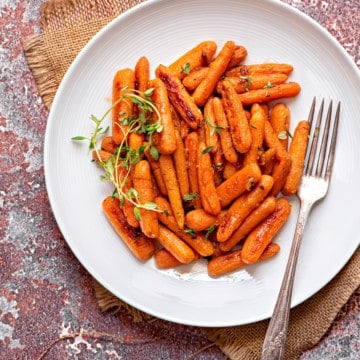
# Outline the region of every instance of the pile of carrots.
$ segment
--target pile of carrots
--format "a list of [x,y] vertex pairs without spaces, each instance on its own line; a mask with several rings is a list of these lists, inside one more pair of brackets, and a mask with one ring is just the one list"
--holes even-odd
[[[200,258],[208,259],[208,272],[210,276],[218,276],[276,255],[280,249],[279,245],[272,241],[289,217],[291,207],[286,196],[296,194],[302,172],[309,133],[309,124],[305,120],[298,123],[293,134],[290,134],[290,109],[281,99],[294,97],[300,93],[300,84],[286,81],[294,68],[288,64],[271,63],[244,65],[248,50],[232,41],[226,41],[219,51],[215,42],[204,40],[168,66],[157,65],[154,78],[150,78],[150,64],[145,56],[140,58],[133,69],[128,68],[119,70],[114,76],[113,89],[113,103],[117,102],[122,90],[143,92],[152,87],[151,99],[159,112],[162,130],[153,136],[152,143],[160,153],[156,160],[147,150],[130,169],[124,188],[134,188],[139,195],[139,203],[152,202],[156,204],[156,210],[139,208],[140,217],[134,216],[134,205],[126,200],[122,202],[114,196],[107,196],[103,202],[104,213],[120,237],[139,260],[144,261],[154,256],[157,266],[162,269],[190,263]],[[118,119],[135,115],[137,105],[125,98],[112,109],[112,134],[103,139],[100,152],[94,150],[94,158],[98,160],[114,153],[117,146],[125,140],[127,145],[137,151],[147,140],[142,133],[126,132],[126,125]],[[119,176],[127,171],[119,168]]]

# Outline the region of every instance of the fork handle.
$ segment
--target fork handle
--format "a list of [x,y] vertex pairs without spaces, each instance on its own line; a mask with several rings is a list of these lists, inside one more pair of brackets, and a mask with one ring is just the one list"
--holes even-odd
[[301,240],[303,236],[303,233],[312,204],[305,203],[301,203],[293,240],[281,287],[278,296],[274,311],[269,323],[262,349],[261,360],[280,360],[284,358],[285,347],[286,343],[289,318],[291,299],[293,287],[295,271],[298,257]]

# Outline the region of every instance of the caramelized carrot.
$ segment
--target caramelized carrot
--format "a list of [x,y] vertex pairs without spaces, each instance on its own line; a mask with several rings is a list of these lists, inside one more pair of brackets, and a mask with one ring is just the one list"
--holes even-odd
[[212,242],[208,241],[203,234],[199,233],[194,236],[187,233],[182,229],[178,225],[173,215],[172,210],[170,205],[166,199],[158,196],[155,200],[158,208],[163,211],[159,213],[159,219],[161,223],[162,223],[190,246],[195,251],[202,256],[211,256],[214,252],[214,248]]
[[148,58],[144,56],[143,56],[138,59],[138,60],[135,66],[135,87],[138,91],[142,92],[148,89],[149,88],[150,72],[150,64]]
[[181,56],[169,66],[169,70],[176,76],[180,79],[182,79],[187,76],[188,71],[199,67],[208,65],[212,59],[217,49],[217,44],[213,41],[205,41],[198,44],[193,48],[188,51]]
[[189,263],[195,259],[195,254],[193,250],[182,240],[178,236],[163,225],[159,225],[159,233],[157,239],[161,245],[169,251],[176,259],[182,263]]
[[236,163],[238,160],[238,155],[235,150],[229,129],[229,126],[225,111],[221,101],[218,97],[214,97],[213,102],[213,108],[217,127],[218,126],[221,128],[220,133],[220,143],[221,147],[224,157],[228,162],[232,163]]
[[265,103],[276,100],[280,99],[293,97],[297,96],[300,92],[301,88],[299,84],[295,82],[287,82],[289,83],[284,83],[270,87],[261,89],[253,90],[240,94],[238,94],[239,99],[243,105],[250,105],[254,103]]
[[261,178],[261,173],[260,169],[256,163],[252,163],[245,166],[239,170],[235,172],[232,176],[220,184],[216,189],[217,195],[219,198],[221,207],[224,208],[230,204],[236,198],[246,191],[250,191]]
[[290,145],[289,154],[292,160],[290,171],[288,175],[284,186],[282,190],[284,195],[293,195],[296,193],[300,183],[302,174],[303,173],[304,163],[310,130],[310,126],[308,121],[300,121],[296,128]]
[[203,121],[203,116],[201,110],[197,106],[194,101],[185,88],[179,79],[169,69],[162,65],[159,65],[156,70],[156,74],[164,83],[167,89],[170,101],[183,120],[187,122],[192,129],[196,129]]
[[204,105],[210,96],[213,92],[215,88],[217,83],[225,71],[235,50],[235,43],[232,41],[227,41],[224,45],[220,52],[214,60],[209,64],[209,69],[205,76],[200,83],[196,88],[192,96],[195,102],[199,106]]
[[182,204],[182,200],[180,192],[179,184],[176,175],[176,173],[173,161],[170,155],[160,155],[159,162],[161,173],[165,183],[168,195],[172,210],[173,210],[174,216],[180,228],[184,228],[184,218],[185,218],[183,205]]
[[135,88],[135,75],[133,69],[126,68],[118,71],[115,75],[113,80],[112,97],[113,108],[112,111],[112,136],[115,143],[119,145],[123,140],[128,130],[128,126],[123,124],[121,120],[123,118],[130,118],[133,113],[133,102],[128,98],[122,98],[124,94],[130,94]]
[[221,251],[229,251],[249,234],[255,227],[275,210],[275,197],[271,196],[267,196],[263,202],[248,215],[240,226],[234,232],[229,239],[219,244]]
[[241,224],[244,220],[251,212],[255,208],[260,204],[267,195],[271,189],[273,184],[273,180],[271,176],[263,175],[262,176],[259,182],[255,187],[255,188],[248,193],[242,195],[235,200],[226,213],[222,218],[217,231],[217,239],[219,242],[223,242],[227,240]]
[[205,211],[211,214],[216,215],[220,214],[221,208],[219,198],[218,198],[215,185],[212,165],[210,155],[206,150],[205,144],[201,143],[200,142],[197,160],[198,176],[198,182],[199,186],[200,196],[201,203]]
[[289,136],[288,136],[290,125],[290,111],[288,107],[285,103],[277,103],[272,107],[270,117],[270,122],[275,133],[279,139],[285,150],[287,150],[288,146],[288,142]]
[[[153,203],[155,198],[153,189],[151,176],[150,167],[149,163],[145,160],[141,160],[135,165],[133,177],[133,185],[139,196],[138,200],[141,205],[143,205],[149,202]],[[151,238],[157,237],[159,230],[158,219],[158,215],[156,211],[146,209],[139,207],[140,217],[140,226],[143,233],[147,236]]]
[[285,223],[289,216],[291,211],[291,206],[286,198],[279,198],[276,202],[276,206],[274,212],[261,222],[248,236],[245,241],[242,248],[241,257],[245,264],[249,264],[254,263],[258,260],[265,249]]
[[258,104],[254,104],[252,107],[252,114],[249,122],[252,141],[249,151],[244,155],[244,159],[243,161],[244,165],[252,163],[257,163],[259,158],[259,149],[261,149],[263,144],[264,133],[265,121],[266,120],[263,112]]
[[108,195],[104,200],[102,204],[104,212],[106,216],[116,232],[124,243],[126,244],[131,251],[138,259],[143,261],[149,259],[153,254],[155,250],[154,242],[136,229],[130,226],[127,222],[121,210],[119,200]]
[[175,151],[176,147],[175,129],[172,114],[170,109],[170,105],[167,90],[165,84],[158,78],[153,79],[150,84],[153,89],[152,99],[155,105],[158,110],[160,115],[160,119],[157,119],[162,126],[162,131],[158,132],[153,135],[153,143],[161,154],[171,154]]
[[[209,275],[214,277],[222,275],[238,269],[243,267],[247,265],[242,259],[241,255],[243,250],[235,250],[231,252],[221,255],[210,260],[207,267]],[[276,255],[280,250],[280,246],[274,243],[270,243],[266,248],[261,256],[260,255],[259,261],[265,260],[270,258]]]
[[193,204],[195,208],[200,208],[201,206],[199,186],[198,179],[198,174],[197,167],[193,165],[197,163],[198,151],[199,147],[199,143],[198,136],[196,132],[190,132],[185,138],[184,144],[187,156],[188,173],[190,192],[198,195],[192,200],[192,204]]
[[231,83],[224,79],[221,83],[221,89],[222,99],[223,105],[225,109],[227,119],[229,124],[230,132],[234,147],[240,153],[244,153],[248,151],[251,145],[251,136],[250,127],[246,115],[239,97]]

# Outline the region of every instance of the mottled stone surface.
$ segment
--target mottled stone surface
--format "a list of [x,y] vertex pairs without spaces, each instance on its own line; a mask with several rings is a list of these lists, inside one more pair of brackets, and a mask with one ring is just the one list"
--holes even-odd
[[[178,325],[159,320],[148,322],[134,323],[126,311],[121,311],[115,315],[101,313],[98,308],[93,290],[91,278],[74,257],[62,237],[51,212],[46,192],[43,169],[43,144],[47,115],[22,51],[22,40],[39,31],[39,9],[44,0],[0,0],[0,242],[0,359],[37,359],[53,340],[77,332],[97,332],[96,336],[80,335],[71,340],[65,340],[54,344],[45,359],[185,359],[210,343],[198,328]],[[330,31],[340,42],[353,58],[356,64],[360,66],[359,44],[360,34],[359,16],[360,4],[359,0],[287,0],[286,2],[309,15]],[[324,359],[358,359],[360,352],[360,288],[352,296],[320,343],[302,356],[301,360]],[[204,349],[195,359],[226,359],[221,351],[214,346]],[[113,337],[100,336],[105,332],[113,335]]]

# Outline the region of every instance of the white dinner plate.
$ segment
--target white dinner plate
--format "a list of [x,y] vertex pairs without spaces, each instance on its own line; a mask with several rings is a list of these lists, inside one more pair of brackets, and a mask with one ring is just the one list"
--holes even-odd
[[165,271],[157,269],[152,259],[144,264],[137,261],[111,228],[102,211],[101,202],[112,190],[111,186],[99,180],[101,171],[92,163],[85,144],[71,142],[71,137],[79,135],[90,135],[94,127],[89,118],[90,114],[101,116],[108,107],[113,75],[120,68],[133,67],[140,56],[147,55],[153,71],[158,64],[169,64],[186,51],[203,40],[215,40],[219,50],[226,40],[233,40],[249,49],[246,63],[258,63],[269,61],[290,63],[296,68],[289,79],[301,83],[302,91],[296,99],[287,101],[292,113],[292,129],[296,122],[307,117],[313,96],[342,101],[341,123],[333,177],[328,195],[313,211],[306,230],[300,254],[292,302],[293,307],[317,292],[338,273],[359,245],[358,214],[360,174],[359,140],[360,136],[360,72],[342,47],[320,26],[302,13],[279,1],[249,0],[201,0],[183,1],[161,0],[146,2],[121,15],[97,34],[76,58],[63,80],[51,108],[45,139],[45,170],[47,189],[54,214],[63,235],[74,254],[93,277],[116,296],[137,308],[160,318],[183,324],[213,327],[247,324],[270,317],[280,285],[293,234],[298,208],[298,199],[292,198],[292,216],[275,240],[281,245],[281,252],[275,257],[257,265],[253,265],[217,279],[207,277],[205,263],[197,262],[194,266]]

